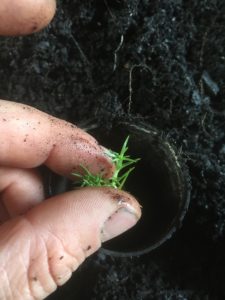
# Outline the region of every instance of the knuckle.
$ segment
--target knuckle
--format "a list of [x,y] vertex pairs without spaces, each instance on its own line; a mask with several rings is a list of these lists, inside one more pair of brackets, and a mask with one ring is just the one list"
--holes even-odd
[[61,249],[59,248],[57,252],[52,256],[49,256],[49,269],[51,273],[52,277],[57,285],[60,286],[66,282],[71,276],[74,271],[78,268],[80,264],[84,261],[85,257],[84,251],[79,247],[75,252],[71,252],[67,249],[69,248],[62,247]]
[[85,251],[84,252],[77,241],[76,247],[73,247],[73,251],[64,245],[63,241],[61,240],[55,235],[48,233],[48,238],[46,239],[38,240],[37,244],[39,249],[34,256],[31,261],[29,273],[29,282],[31,293],[34,297],[38,299],[42,299],[46,297],[51,293],[59,286],[63,285],[71,276],[72,274],[86,258]]

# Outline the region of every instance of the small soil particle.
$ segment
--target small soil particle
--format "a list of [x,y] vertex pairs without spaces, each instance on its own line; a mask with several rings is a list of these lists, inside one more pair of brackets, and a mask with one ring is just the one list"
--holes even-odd
[[142,257],[133,259],[92,256],[64,287],[60,287],[48,300],[113,299],[127,300],[154,299],[225,299],[225,196],[225,139],[224,122],[225,100],[225,65],[224,50],[225,4],[224,0],[157,1],[137,0],[98,1],[67,0],[58,2],[57,15],[49,27],[38,34],[24,37],[1,37],[0,42],[0,76],[1,80],[0,99],[10,99],[31,105],[55,116],[87,128],[92,122],[97,123],[104,128],[111,128],[113,122],[123,117],[129,120],[143,120],[153,126],[169,139],[173,139],[182,151],[189,168],[193,187],[192,192],[191,206],[180,231],[162,247]]
[[[106,189],[108,190],[104,190],[104,193],[110,196],[113,200],[117,201],[119,205],[123,203],[123,202],[127,202],[120,196],[122,195],[115,190],[111,189]],[[128,200],[129,200],[128,196],[127,199]]]
[[32,25],[31,30],[31,32],[33,32],[37,30],[38,28],[37,24],[33,24],[35,25]]

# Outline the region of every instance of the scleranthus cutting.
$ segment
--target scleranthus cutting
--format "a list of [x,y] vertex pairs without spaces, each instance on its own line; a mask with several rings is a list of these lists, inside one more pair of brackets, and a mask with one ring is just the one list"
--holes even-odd
[[128,147],[129,135],[125,141],[122,147],[120,152],[116,152],[111,150],[106,150],[105,154],[110,157],[115,166],[115,172],[111,178],[104,178],[102,174],[92,174],[86,167],[82,166],[83,173],[71,173],[75,176],[80,179],[79,180],[81,187],[93,186],[104,187],[111,187],[117,189],[123,189],[125,183],[128,177],[135,167],[133,166],[141,159],[134,159],[127,155]]

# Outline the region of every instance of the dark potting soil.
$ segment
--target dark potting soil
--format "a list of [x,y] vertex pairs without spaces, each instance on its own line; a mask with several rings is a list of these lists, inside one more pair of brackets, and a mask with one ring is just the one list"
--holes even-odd
[[225,0],[101,0],[80,1],[65,0],[58,2],[57,16],[49,27],[40,33],[28,37],[0,38],[0,98],[13,100],[29,104],[54,115],[76,123],[85,128],[97,120],[101,125],[109,128],[114,120],[122,118],[142,119],[156,128],[166,137],[175,141],[179,153],[187,163],[192,181],[192,193],[191,204],[181,229],[164,245],[148,254],[137,258],[112,258],[99,253],[89,258],[73,276],[69,282],[47,299],[97,299],[131,300],[149,299],[225,299],[225,97]]

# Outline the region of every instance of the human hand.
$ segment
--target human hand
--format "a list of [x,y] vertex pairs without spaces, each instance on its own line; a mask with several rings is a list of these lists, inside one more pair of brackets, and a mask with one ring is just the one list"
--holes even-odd
[[54,16],[56,8],[56,0],[10,0],[0,0],[0,35],[4,35],[6,36],[11,35],[15,36],[20,35],[30,34],[38,31],[48,25]]
[[82,164],[88,167],[91,172],[97,173],[103,170],[106,177],[113,173],[113,166],[105,155],[103,150],[91,136],[71,124],[48,115],[31,107],[17,103],[0,100],[0,219],[1,223],[0,228],[0,299],[17,300],[43,299],[53,292],[57,287],[65,283],[86,257],[93,253],[100,247],[101,243],[118,235],[133,226],[141,215],[140,207],[135,199],[125,192],[107,188],[84,188],[56,196],[44,201],[44,190],[42,180],[36,169],[40,165],[44,164],[56,173],[69,177],[72,171]]

